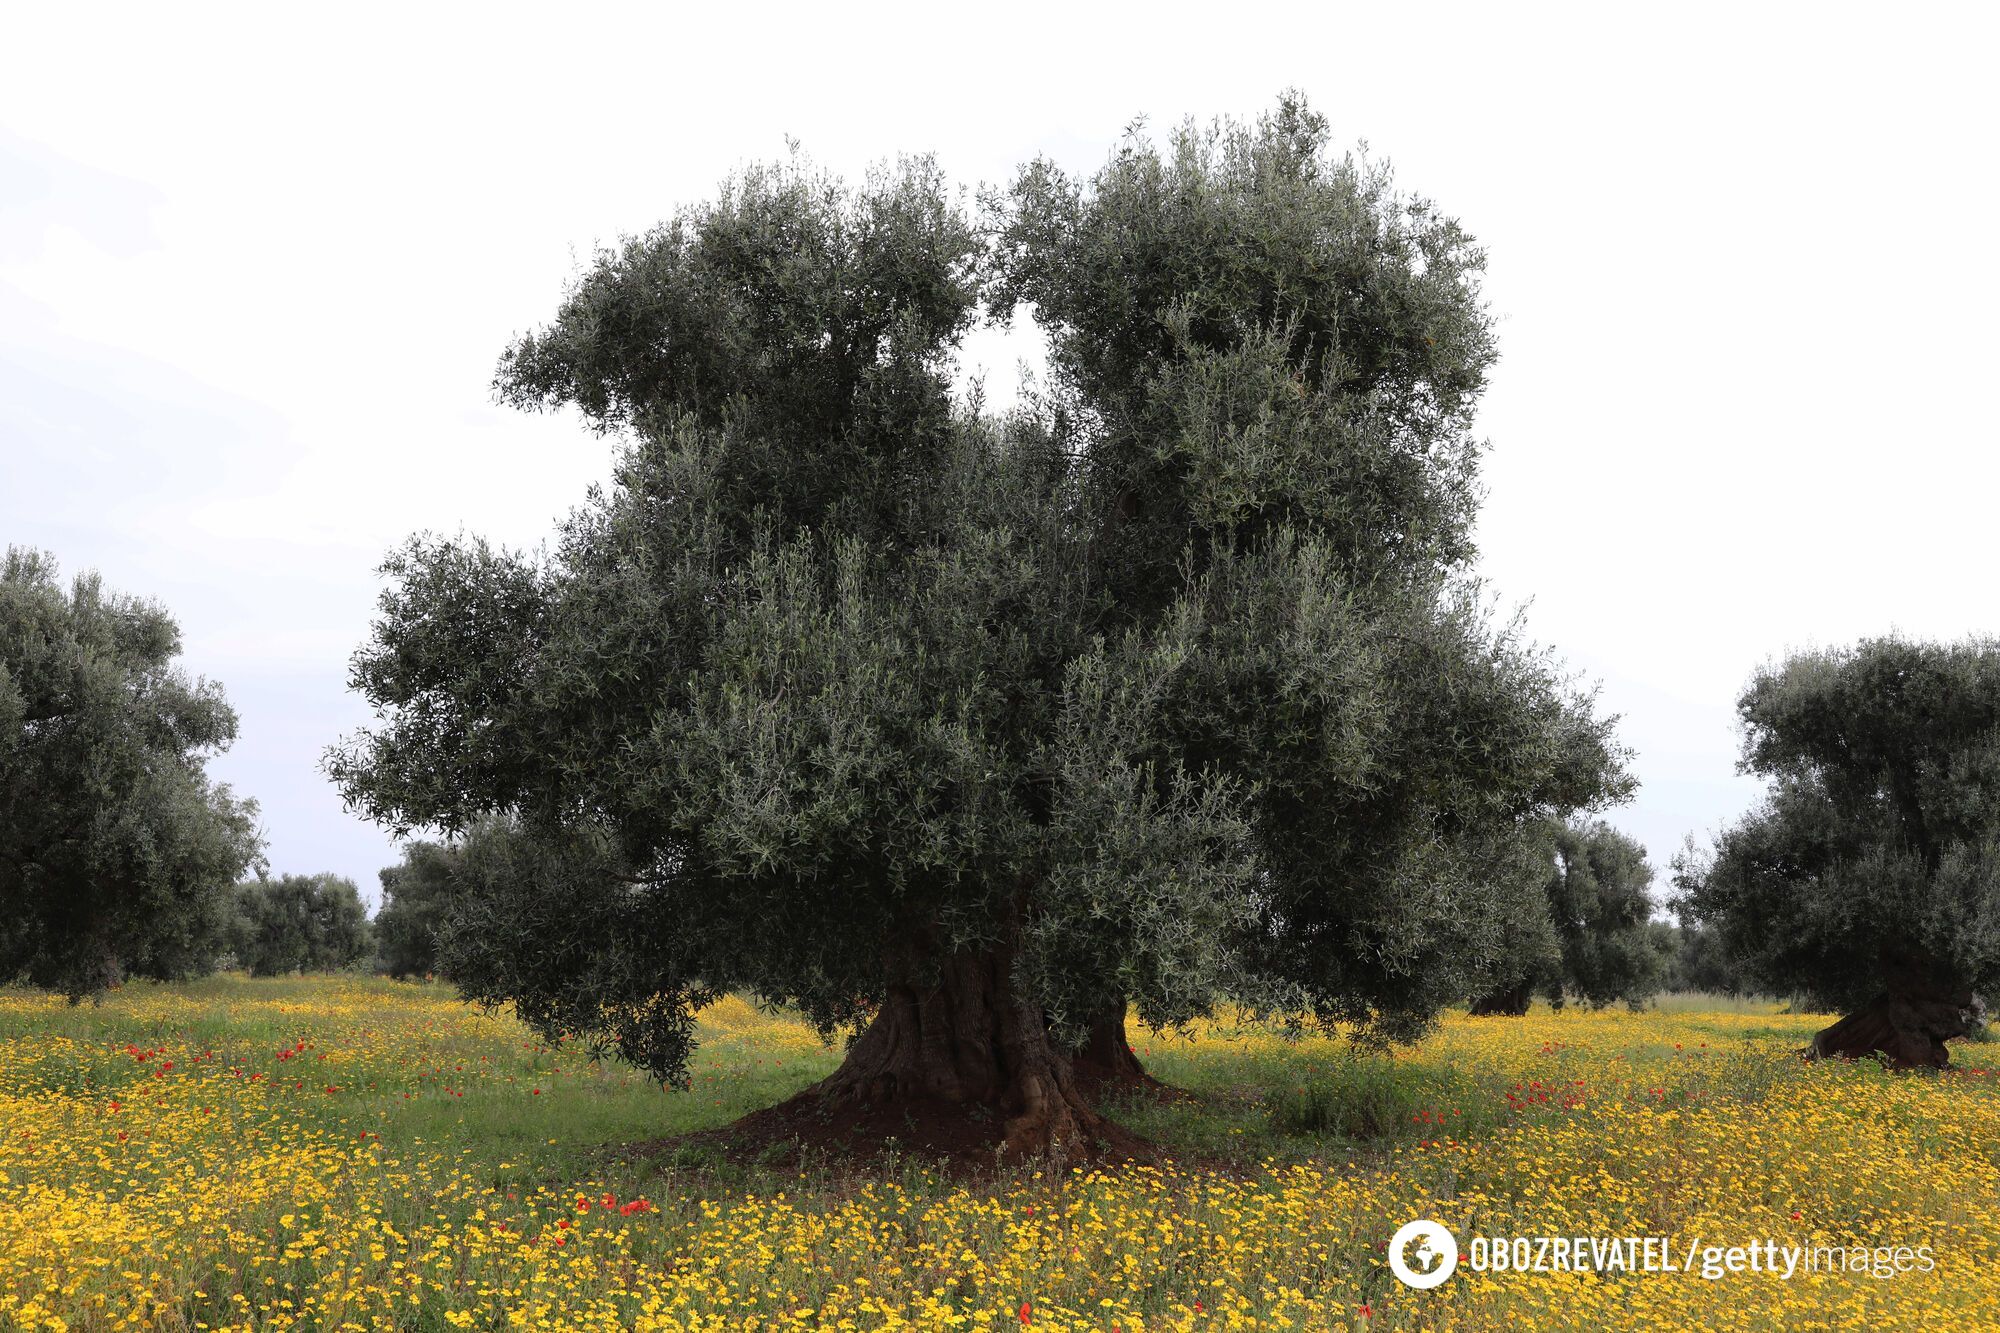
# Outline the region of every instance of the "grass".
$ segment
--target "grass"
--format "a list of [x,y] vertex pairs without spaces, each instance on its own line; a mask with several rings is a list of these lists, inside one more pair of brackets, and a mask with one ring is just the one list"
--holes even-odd
[[1735,995],[1701,991],[1673,992],[1656,997],[1649,1008],[1653,1012],[1663,1014],[1761,1014],[1786,1012],[1789,1006],[1766,997]]
[[[1868,1064],[1806,1066],[1792,1054],[1825,1019],[1762,1003],[1674,1000],[1647,1014],[1536,1011],[1519,1020],[1451,1016],[1421,1045],[1381,1054],[1224,1022],[1135,1042],[1149,1070],[1188,1095],[1111,1104],[1109,1112],[1171,1153],[1165,1166],[1069,1172],[1025,1168],[986,1182],[959,1181],[908,1155],[858,1171],[803,1152],[735,1162],[698,1143],[635,1154],[630,1147],[714,1127],[792,1094],[837,1061],[799,1024],[730,999],[706,1014],[691,1088],[665,1092],[629,1069],[539,1042],[508,1017],[464,1007],[443,987],[351,978],[254,981],[222,976],[186,986],[130,985],[93,1006],[0,990],[0,1328],[768,1328],[1369,1329],[1979,1327],[1998,1292],[1990,1218],[2000,1214],[2000,1097],[1970,1044],[1953,1075],[1891,1076]],[[1380,1248],[1391,1230],[1417,1216],[1437,1217],[1459,1235],[1645,1235],[1848,1246],[1931,1245],[1936,1271],[1887,1278],[1470,1273],[1425,1293],[1395,1283]]]

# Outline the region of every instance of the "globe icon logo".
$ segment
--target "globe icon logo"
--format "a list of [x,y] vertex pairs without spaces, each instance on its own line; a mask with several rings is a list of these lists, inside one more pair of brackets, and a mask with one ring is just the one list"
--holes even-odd
[[1456,1238],[1442,1224],[1426,1219],[1417,1219],[1403,1225],[1392,1237],[1387,1249],[1388,1263],[1395,1276],[1406,1286],[1420,1290],[1436,1287],[1449,1278],[1457,1266],[1459,1256]]

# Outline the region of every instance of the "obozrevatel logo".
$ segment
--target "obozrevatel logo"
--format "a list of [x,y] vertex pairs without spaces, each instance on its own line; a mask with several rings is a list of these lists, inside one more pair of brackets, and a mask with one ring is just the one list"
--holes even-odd
[[1438,1286],[1451,1276],[1459,1261],[1457,1242],[1450,1231],[1441,1224],[1425,1219],[1417,1219],[1403,1225],[1390,1240],[1387,1251],[1389,1266],[1397,1278],[1407,1286],[1416,1289],[1428,1289]]

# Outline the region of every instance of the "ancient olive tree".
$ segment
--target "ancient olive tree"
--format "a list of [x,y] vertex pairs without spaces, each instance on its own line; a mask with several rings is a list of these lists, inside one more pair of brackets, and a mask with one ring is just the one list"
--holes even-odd
[[204,763],[234,740],[236,719],[217,684],[190,677],[174,665],[182,644],[175,621],[157,605],[107,591],[96,574],[82,574],[64,588],[53,561],[39,552],[10,548],[0,571],[0,982],[19,979],[78,998],[129,977],[177,978],[209,971],[224,945],[234,883],[260,853],[253,806],[207,778]]
[[[349,800],[394,827],[456,830],[501,814],[500,834],[470,843],[441,943],[445,968],[471,996],[510,1003],[546,1031],[589,1034],[667,1079],[684,1077],[696,1010],[731,989],[796,1006],[828,1031],[859,1030],[839,1071],[789,1107],[924,1142],[998,1141],[1010,1152],[1082,1148],[1117,1135],[1082,1095],[1064,1046],[1113,1005],[1173,1024],[1232,994],[1397,1036],[1420,1028],[1491,954],[1491,899],[1470,852],[1520,821],[1599,800],[1621,782],[1604,726],[1543,657],[1496,628],[1454,571],[1469,551],[1469,410],[1490,352],[1470,284],[1474,257],[1457,230],[1326,148],[1324,124],[1293,103],[1256,125],[1182,136],[1183,180],[1119,275],[1070,243],[1119,231],[1080,220],[1135,149],[1084,195],[1037,167],[977,225],[927,160],[907,161],[853,189],[795,164],[745,173],[717,200],[597,258],[549,326],[508,351],[498,384],[524,407],[570,406],[623,439],[615,472],[540,557],[420,537],[391,557],[381,615],[353,673],[381,720],[328,757]],[[1034,302],[1059,373],[1029,408],[995,420],[953,393],[954,348],[983,311]],[[1176,211],[1216,199],[1215,227]]]
[[1891,637],[1845,649],[1802,653],[1759,673],[1737,704],[1745,732],[1741,769],[1768,779],[1771,790],[1761,806],[1719,835],[1710,854],[1687,853],[1676,863],[1684,907],[1759,988],[1844,1012],[1846,1016],[1814,1037],[1816,1055],[1881,1055],[1896,1066],[1942,1066],[1950,1062],[1946,1042],[1969,1033],[1979,997],[2000,982],[2000,644],[1984,639],[1936,645]]
[[1601,821],[1554,823],[1527,841],[1519,873],[1529,881],[1523,914],[1509,921],[1510,942],[1470,1010],[1475,1015],[1522,1015],[1538,994],[1558,1008],[1571,998],[1597,1009],[1618,1000],[1637,1009],[1666,981],[1667,959],[1652,928],[1651,870],[1643,846]]

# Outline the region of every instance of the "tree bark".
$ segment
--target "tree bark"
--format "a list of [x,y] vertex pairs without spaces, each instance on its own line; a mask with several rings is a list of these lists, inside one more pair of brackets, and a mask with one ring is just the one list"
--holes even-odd
[[1040,1156],[1067,1158],[1144,1154],[1142,1141],[1096,1113],[1074,1075],[1068,1056],[1049,1039],[1043,1011],[1018,993],[1012,983],[1012,951],[1004,947],[951,955],[922,983],[892,984],[872,1023],[850,1044],[842,1064],[827,1078],[782,1105],[746,1118],[737,1127],[764,1139],[805,1141],[852,1150],[879,1148],[889,1140],[908,1151],[970,1160],[1011,1161]]
[[1091,1018],[1084,1041],[1070,1053],[1072,1068],[1079,1083],[1092,1094],[1153,1090],[1164,1087],[1145,1070],[1132,1048],[1126,1031],[1126,1006],[1121,1002],[1114,1008],[1109,1007]]
[[1503,1016],[1518,1017],[1527,1014],[1532,998],[1532,989],[1525,984],[1511,989],[1493,992],[1475,999],[1469,1006],[1469,1013],[1473,1016]]
[[1882,1056],[1892,1068],[1945,1068],[1951,1063],[1946,1042],[1970,1034],[1974,1003],[1970,992],[1953,992],[1937,988],[1900,988],[1886,992],[1865,1008],[1847,1016],[1816,1034],[1806,1053],[1810,1058]]
[[1884,989],[1871,1003],[1819,1032],[1805,1052],[1808,1058],[1882,1056],[1892,1068],[1944,1068],[1951,1062],[1946,1042],[1968,1035],[1979,1016],[1976,998],[1927,952],[1904,941],[1890,940],[1880,946],[1877,962]]

